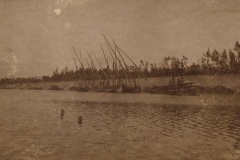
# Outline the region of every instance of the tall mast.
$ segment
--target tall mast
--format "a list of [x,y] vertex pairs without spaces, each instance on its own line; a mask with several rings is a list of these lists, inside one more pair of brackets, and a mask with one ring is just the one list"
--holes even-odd
[[78,68],[77,63],[75,58],[73,56],[74,63],[75,61],[76,70],[77,72]]
[[[83,76],[85,83],[87,83],[86,80],[85,69],[83,61],[81,52],[79,50],[79,54],[81,59],[80,60],[82,68],[83,74]],[[85,85],[86,85],[86,84],[85,84]]]
[[91,62],[92,66],[92,68],[97,72],[95,73],[100,80],[101,80],[101,78],[99,74],[98,75],[97,70],[92,59],[90,54],[88,53],[87,53]]
[[101,69],[101,70],[103,73],[106,79],[108,80],[108,78],[102,67],[95,54],[93,54],[98,64]]
[[82,64],[78,56],[76,51],[72,45],[72,48],[80,64],[81,66]]
[[125,66],[126,74],[128,75],[127,80],[127,84],[129,79],[131,81],[135,84],[136,84],[136,83],[134,79],[133,78],[133,74],[132,76],[129,70],[129,68],[124,59],[121,53],[117,47],[116,46],[115,42],[113,40],[113,44],[114,43],[116,48],[117,48],[118,53],[120,56]]
[[104,51],[102,46],[101,43],[100,44],[102,51],[103,54],[107,65],[107,68],[109,68],[109,64]]
[[80,57],[81,59],[80,60],[82,68],[83,69],[85,69],[83,61],[81,52],[79,52]]
[[[129,73],[129,70],[127,65],[121,53],[117,47],[115,42],[112,40],[115,46],[117,51],[118,51],[118,53],[120,56],[125,66],[125,70]],[[129,76],[130,76],[130,75],[129,74]]]
[[[94,79],[93,75],[95,74],[87,60],[83,57],[83,58],[87,64],[89,68],[89,69],[92,73],[92,75],[90,75],[89,80],[89,82]],[[92,78],[92,79],[91,80],[91,78]]]
[[[117,62],[118,61],[120,65],[123,69],[124,69],[124,68],[121,62],[117,56],[115,51],[114,51],[112,47],[105,36],[103,35],[107,43],[110,47],[115,56]],[[127,77],[128,79],[128,75],[126,75]],[[125,72],[125,74],[126,74],[126,73]]]
[[139,72],[144,78],[146,80],[147,80],[146,76],[142,73],[138,67],[126,53],[120,48],[116,45],[117,48],[130,60]]
[[[103,48],[101,44],[100,42],[100,44],[102,51],[103,54],[107,65],[107,74],[110,78],[111,80],[111,72],[109,72],[110,68],[109,65],[108,60],[105,53]],[[107,85],[109,85],[109,81],[110,82],[108,77],[107,80]],[[94,56],[95,56],[95,55],[94,54]],[[106,73],[105,72],[105,74],[106,74]]]
[[85,73],[84,68],[83,62],[82,62],[77,54],[77,53],[73,46],[72,47],[72,48],[81,66],[83,71],[83,77],[85,81],[85,74],[84,71]]
[[[112,75],[113,76],[113,80],[112,81],[115,86],[115,83],[116,83],[116,77],[118,76],[116,75],[116,70],[115,70],[116,68],[115,68],[115,60],[112,51],[111,51],[109,44],[107,43],[106,38],[105,38],[105,43],[106,43],[107,47],[108,48],[110,54],[113,61],[112,70],[113,72],[112,73],[114,74]],[[105,36],[104,36],[105,37]]]

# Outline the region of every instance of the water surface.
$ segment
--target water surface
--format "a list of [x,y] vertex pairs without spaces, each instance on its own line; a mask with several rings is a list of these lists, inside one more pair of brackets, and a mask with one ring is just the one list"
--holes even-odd
[[[0,160],[62,160],[85,159],[96,159],[100,160],[113,159],[175,159],[214,159],[218,160],[223,159],[240,159],[240,106],[236,105],[207,105],[197,104],[192,105],[155,103],[143,103],[138,101],[132,102],[137,99],[149,98],[153,96],[158,99],[158,102],[164,101],[165,97],[154,95],[122,95],[95,93],[79,93],[62,91],[58,92],[52,91],[32,91],[0,90]],[[82,124],[78,124],[78,118],[80,115],[83,119]],[[99,101],[93,101],[86,97],[95,97]],[[61,109],[64,109],[64,116],[61,117]],[[112,99],[112,101],[105,101],[104,97]],[[186,98],[190,101],[197,98]],[[124,96],[126,100],[132,101],[124,102]]]

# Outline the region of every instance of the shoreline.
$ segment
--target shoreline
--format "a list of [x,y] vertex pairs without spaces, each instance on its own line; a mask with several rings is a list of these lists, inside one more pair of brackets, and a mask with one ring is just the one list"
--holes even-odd
[[[197,75],[195,76],[187,76],[184,78],[188,81],[189,81],[193,82],[200,94],[229,94],[240,93],[240,75],[233,75],[215,76]],[[27,83],[5,84],[0,84],[0,89],[8,89],[27,90],[61,90],[68,91],[77,86],[79,82],[77,81],[61,81],[59,82],[47,82]],[[164,94],[162,91],[158,91],[158,88],[160,88],[167,85],[171,78],[169,77],[155,77],[151,78],[148,78],[147,82],[143,79],[137,79],[138,83],[141,88],[141,92],[145,93]],[[53,85],[54,87],[55,85],[56,89],[54,89]]]
[[183,105],[200,106],[204,107],[213,106],[238,106],[239,100],[239,94],[226,95],[208,94],[204,94],[197,96],[178,96],[174,95],[152,94],[142,93],[136,94],[126,93],[122,94],[112,93],[90,92],[82,92],[62,91],[40,90],[41,91],[33,90],[24,90],[24,92],[21,90],[11,90],[5,89],[7,90],[0,90],[0,92],[4,92],[4,96],[10,96],[14,98],[18,98],[21,93],[25,94],[25,98],[38,97],[37,100],[46,100],[47,97],[53,97],[50,101],[69,101],[69,99],[71,103],[108,103],[113,105],[117,103],[136,104],[145,104],[168,105]]

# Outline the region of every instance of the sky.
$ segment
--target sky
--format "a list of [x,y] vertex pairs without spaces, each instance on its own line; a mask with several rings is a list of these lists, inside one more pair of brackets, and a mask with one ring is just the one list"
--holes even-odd
[[102,33],[106,35],[110,41],[112,38],[124,52],[125,51],[138,65],[140,60],[157,63],[161,63],[164,57],[169,56],[175,56],[180,57],[184,55],[188,57],[190,62],[197,62],[200,58],[208,49],[216,49],[221,52],[224,49],[232,49],[236,41],[240,40],[240,1],[238,0],[40,0],[0,0],[0,78],[11,77],[21,77],[51,75],[56,68],[62,69],[66,66],[71,69],[75,69],[72,46],[79,52],[80,50],[84,56],[87,57],[87,52],[91,52],[95,54],[101,63],[105,63],[102,54],[100,44],[107,50]]

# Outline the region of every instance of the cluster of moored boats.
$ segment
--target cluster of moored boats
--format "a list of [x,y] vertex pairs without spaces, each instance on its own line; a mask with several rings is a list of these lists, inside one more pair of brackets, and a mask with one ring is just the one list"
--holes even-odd
[[[87,52],[87,58],[82,56],[81,52],[77,53],[73,46],[74,55],[74,59],[79,76],[79,80],[75,82],[74,90],[81,92],[93,91],[100,92],[106,92],[129,93],[137,93],[141,91],[141,87],[138,85],[137,80],[139,78],[144,78],[147,80],[144,74],[129,56],[116,44],[113,39],[111,44],[104,34],[103,35],[105,42],[106,46],[108,50],[106,52],[100,42],[101,51],[106,63],[106,67],[103,67],[99,60],[93,52]],[[130,64],[127,63],[130,62]]]
[[[137,79],[142,78],[147,79],[143,72],[141,70],[131,58],[116,44],[114,40],[110,43],[103,33],[107,50],[106,52],[100,42],[100,45],[103,56],[105,60],[104,68],[94,53],[90,52],[91,53],[87,52],[87,58],[82,56],[81,52],[77,53],[77,51],[73,47],[74,56],[74,60],[79,78],[75,83],[73,89],[79,92],[86,92],[91,91],[100,92],[123,93],[137,93],[141,92],[141,87],[137,84]],[[172,74],[172,79],[169,85],[164,87],[156,87],[150,90],[151,93],[159,93],[172,94],[176,95],[185,94],[196,95],[196,89],[193,82],[188,82],[184,81],[183,77],[179,78],[176,83],[174,72]]]

